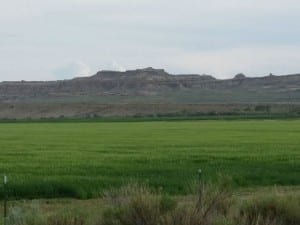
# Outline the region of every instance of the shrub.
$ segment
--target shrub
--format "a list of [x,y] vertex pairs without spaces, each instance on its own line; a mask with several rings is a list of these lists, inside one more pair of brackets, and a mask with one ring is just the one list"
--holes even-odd
[[38,202],[33,201],[26,209],[24,208],[18,207],[14,207],[10,209],[7,219],[7,225],[42,225],[46,225],[46,221],[45,219],[42,215]]
[[167,213],[175,209],[177,205],[177,201],[173,198],[168,195],[162,195],[160,199],[160,211],[163,213]]
[[106,196],[109,206],[104,212],[101,221],[97,224],[106,225],[206,225],[213,224],[218,216],[223,216],[227,215],[230,202],[231,191],[230,191],[228,179],[220,179],[217,185],[199,185],[197,194],[194,200],[195,201],[183,203],[177,206],[177,202],[170,197],[159,193],[151,192],[148,187],[144,186],[131,185],[121,189],[120,191],[109,192]]
[[105,194],[105,199],[110,205],[104,212],[101,220],[98,224],[107,225],[157,225],[161,224],[162,216],[167,213],[174,208],[175,208],[176,204],[170,197],[163,196],[159,193],[152,192],[147,186],[139,186],[135,184],[133,185],[129,185],[120,189],[119,191],[112,191]]
[[261,198],[257,198],[246,203],[240,210],[239,221],[241,217],[244,225],[264,225],[268,224],[273,225],[300,225],[300,199],[294,196],[286,197],[275,195],[272,196],[269,196]]
[[300,196],[287,196],[273,195],[261,197],[256,194],[256,198],[249,198],[243,201],[241,205],[234,204],[230,187],[231,181],[226,177],[220,177],[217,182],[205,184],[198,183],[196,191],[193,195],[184,198],[165,195],[160,192],[153,191],[147,186],[134,184],[126,186],[118,190],[112,190],[105,193],[101,203],[107,208],[101,209],[100,213],[91,219],[97,223],[87,223],[91,218],[87,215],[87,211],[77,210],[62,210],[58,213],[54,214],[43,213],[39,206],[38,202],[34,202],[27,208],[14,207],[9,210],[10,213],[7,220],[7,225],[296,225],[300,224]]
[[34,201],[27,208],[21,207],[13,207],[9,210],[9,214],[7,218],[7,225],[85,225],[86,223],[85,215],[77,211],[62,211],[58,214],[54,214],[50,216],[40,210],[39,202]]
[[79,213],[71,211],[72,212],[62,212],[61,214],[55,215],[52,216],[47,219],[47,225],[85,225],[86,223],[85,216]]
[[226,177],[219,177],[218,182],[214,184],[205,184],[207,185],[199,184],[198,189],[196,197],[193,201],[189,203],[183,204],[179,207],[178,206],[169,217],[166,224],[179,225],[204,225],[215,224],[219,217],[225,217],[228,213],[232,202],[231,197],[230,179]]

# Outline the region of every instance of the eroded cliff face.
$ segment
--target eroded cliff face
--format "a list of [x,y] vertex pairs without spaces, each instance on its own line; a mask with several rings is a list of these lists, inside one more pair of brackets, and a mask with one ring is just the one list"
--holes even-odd
[[[197,103],[197,98],[200,98],[199,102],[210,102],[223,101],[218,97],[228,96],[228,103],[232,97],[232,102],[236,102],[239,96],[241,96],[241,102],[247,102],[247,99],[252,99],[259,98],[260,94],[264,97],[264,102],[288,102],[292,99],[293,102],[300,102],[300,74],[281,76],[270,76],[255,78],[247,78],[244,74],[239,74],[232,79],[224,80],[220,80],[208,75],[186,74],[188,75],[172,75],[161,69],[146,68],[144,69],[130,70],[125,72],[107,71],[101,71],[90,77],[81,77],[68,80],[41,82],[28,82],[24,81],[18,82],[4,82],[0,83],[0,102],[6,102],[34,100],[44,101],[67,98],[72,98],[72,101],[84,101],[83,98],[90,97],[97,100],[97,96],[114,96],[114,101],[118,102],[118,95],[124,100],[124,96],[128,98],[146,97],[153,97],[168,102],[168,99],[174,97],[174,102],[182,94],[185,98],[179,101]],[[141,98],[142,103],[146,103]],[[280,95],[282,98],[275,97]],[[205,100],[207,96],[211,96]]]
[[194,82],[216,80],[210,76],[188,75],[180,75],[176,76],[168,74],[163,70],[158,70],[150,68],[145,69],[133,70],[124,72],[108,71],[101,71],[93,76],[89,77],[75,78],[71,80],[40,82],[2,82],[0,85],[0,95],[1,99],[17,98],[19,97],[24,98],[28,97],[29,98],[53,96],[103,95],[108,94],[117,95],[130,94],[143,95],[159,93],[161,91],[171,90],[185,88],[190,88]]

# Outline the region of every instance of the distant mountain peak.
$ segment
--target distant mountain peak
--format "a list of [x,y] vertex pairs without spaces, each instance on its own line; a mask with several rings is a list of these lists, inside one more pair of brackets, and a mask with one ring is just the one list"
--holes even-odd
[[145,67],[147,68],[137,69],[133,71],[147,72],[160,72],[165,70],[163,69],[156,69],[152,67]]
[[106,70],[102,70],[96,73],[95,75],[91,76],[91,78],[107,78],[112,77],[110,78],[121,76],[141,76],[148,75],[161,76],[170,75],[163,69],[156,69],[152,67],[149,67],[145,68],[132,70],[128,70],[123,72],[119,71]]
[[168,73],[163,69],[156,69],[152,67],[147,67],[145,68],[132,70],[128,70],[124,73],[133,74],[139,74],[144,75],[142,74],[158,75],[168,75]]

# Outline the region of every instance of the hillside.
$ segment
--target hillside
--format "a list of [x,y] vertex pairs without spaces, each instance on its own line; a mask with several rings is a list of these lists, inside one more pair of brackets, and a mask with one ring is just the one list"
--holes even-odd
[[[89,115],[104,116],[114,116],[156,114],[182,114],[183,111],[187,114],[212,113],[219,112],[223,113],[247,111],[255,111],[256,104],[269,104],[267,112],[273,104],[278,112],[278,104],[283,104],[280,108],[279,112],[286,112],[291,109],[285,106],[289,104],[296,105],[292,110],[298,112],[298,105],[300,101],[300,74],[277,76],[271,75],[263,77],[250,77],[240,74],[231,79],[221,80],[209,75],[186,74],[172,75],[161,69],[146,68],[123,72],[109,71],[101,71],[90,77],[80,77],[68,80],[50,81],[36,81],[0,82],[0,118],[26,118],[31,117],[35,118],[48,117],[71,116],[81,117]],[[235,105],[233,110],[231,105]]]

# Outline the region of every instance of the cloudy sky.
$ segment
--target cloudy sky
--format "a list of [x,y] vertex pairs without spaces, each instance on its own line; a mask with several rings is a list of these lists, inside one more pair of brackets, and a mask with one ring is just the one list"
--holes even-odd
[[237,73],[242,72],[249,76],[262,76],[270,73],[279,74],[295,73],[300,72],[300,2],[296,0],[209,0],[92,0],[1,0],[0,17],[0,80],[42,80],[65,79],[77,76],[88,76],[101,69],[122,70],[146,67],[164,68],[171,73],[201,73],[212,74],[219,78],[229,78]]

